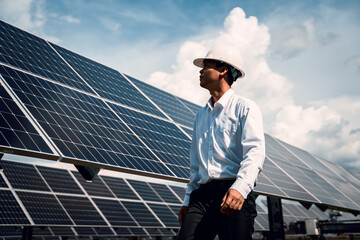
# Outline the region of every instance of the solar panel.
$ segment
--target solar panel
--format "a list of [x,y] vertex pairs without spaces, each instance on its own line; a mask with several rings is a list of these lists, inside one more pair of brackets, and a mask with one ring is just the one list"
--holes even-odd
[[51,168],[47,167],[38,166],[36,167],[40,172],[42,176],[43,176],[47,183],[51,188],[54,192],[64,193],[77,194],[83,194],[82,190],[79,187],[75,182],[73,178],[72,178],[67,170]]
[[[0,151],[5,151],[1,149],[22,149],[31,152],[35,152],[47,154],[52,154],[52,151],[39,134],[14,101],[6,91],[4,87],[0,83]],[[3,74],[3,68],[0,68],[0,74]]]
[[29,192],[22,192],[18,191],[16,192],[35,224],[60,225],[71,225],[73,224],[64,210],[57,200],[54,195],[50,194],[39,193]]
[[159,197],[147,183],[135,180],[128,180],[128,181],[131,185],[141,197],[143,199],[146,201],[162,202],[162,201]]
[[7,178],[13,188],[22,189],[34,190],[43,191],[48,191],[50,190],[46,184],[43,179],[33,165],[23,164],[19,164],[15,162],[6,161],[2,161],[2,165]]
[[163,227],[160,223],[148,209],[144,204],[140,202],[136,202],[122,201],[123,205],[124,205],[139,224],[140,226],[147,227],[155,227],[153,226]]
[[173,124],[167,121],[124,108],[117,105],[111,104],[111,108],[115,110],[117,114],[121,116],[124,121],[141,139],[166,165],[178,178],[189,178],[188,156],[190,147],[190,140]]
[[7,64],[27,71],[70,86],[89,92],[93,92],[85,83],[84,81],[79,78],[55,52],[46,41],[10,25],[0,20],[0,61]]
[[73,233],[72,228],[68,227],[51,227],[51,231],[56,235],[54,236],[72,236],[74,235],[74,231]]
[[81,225],[104,226],[108,225],[106,223],[99,213],[95,208],[88,198],[84,197],[69,196],[57,195],[58,198],[76,225]]
[[175,96],[159,89],[152,86],[129,76],[126,76],[137,86],[157,105],[172,119],[176,122],[189,127],[192,128],[194,123],[195,118],[195,114]]
[[185,196],[186,190],[186,188],[177,186],[170,185],[169,187],[174,191],[181,200],[183,200]]
[[154,183],[149,183],[149,184],[156,192],[161,198],[164,202],[169,203],[181,204],[183,202],[180,202],[179,198],[174,195],[166,185]]
[[278,160],[284,161],[291,164],[307,168],[309,167],[306,165],[299,159],[293,154],[280,144],[276,139],[272,137],[267,134],[265,134],[266,150],[266,156],[273,157],[277,159]]
[[176,215],[170,210],[168,206],[164,205],[154,204],[148,203],[149,206],[155,213],[165,225],[167,227],[178,227],[179,225],[179,223]]
[[0,225],[10,225],[30,224],[30,223],[11,191],[7,190],[0,190]]
[[164,117],[164,115],[152,104],[127,80],[117,71],[96,62],[53,44],[51,44],[56,50],[75,70],[100,96],[124,105]]
[[138,226],[137,224],[131,216],[124,208],[120,203],[120,202],[115,200],[99,199],[93,198],[93,200],[101,211],[112,226]]
[[[287,198],[306,201],[311,202],[317,202],[317,200],[306,191],[297,183],[292,179],[288,176],[294,176],[292,175],[287,175],[276,166],[271,160],[267,158],[264,163],[263,169],[263,173],[266,177],[268,181],[269,179],[271,182],[267,181],[266,188],[270,185],[274,185],[280,189],[286,194]],[[277,189],[271,188],[264,191],[270,192],[270,194],[275,195],[279,193]],[[261,179],[259,179],[259,184],[262,184]],[[272,193],[271,193],[271,189],[276,190]],[[291,166],[290,164],[286,163],[286,166]],[[256,185],[256,190],[258,189]],[[282,162],[278,161],[276,162]]]
[[123,179],[119,178],[112,177],[106,176],[100,176],[111,189],[112,191],[116,196],[117,197],[123,199],[133,199],[137,200],[139,199],[135,193],[133,191],[126,183]]
[[279,140],[278,141],[288,149],[295,155],[313,169],[317,170],[318,171],[328,171],[328,170],[324,165],[308,152],[291,145]]
[[93,182],[89,182],[85,181],[83,177],[77,172],[74,172],[73,170],[72,174],[76,177],[79,182],[89,195],[95,196],[112,197],[113,197],[113,195],[108,188],[103,182],[100,176],[98,176],[91,181]]
[[8,185],[7,184],[1,175],[0,176],[0,187],[3,188],[8,188]]
[[[115,166],[128,169],[166,175],[172,175],[170,171],[157,159],[121,121],[105,104],[103,101],[95,97],[78,92],[74,90],[24,73],[20,79],[17,71],[9,68],[5,68],[8,74],[5,78],[8,83],[13,89],[60,151],[64,157],[62,161],[87,161],[102,164],[106,166]],[[18,86],[28,86],[27,90],[23,87]]]
[[[295,179],[296,179],[298,183],[315,197],[319,200],[320,203],[326,204],[331,206],[346,207],[353,207],[357,208],[351,201],[344,199],[342,192],[341,193],[336,189],[328,183],[312,170],[298,167],[295,167],[280,161],[276,163],[286,172]],[[345,205],[339,201],[343,199],[342,201],[346,201],[348,205]]]

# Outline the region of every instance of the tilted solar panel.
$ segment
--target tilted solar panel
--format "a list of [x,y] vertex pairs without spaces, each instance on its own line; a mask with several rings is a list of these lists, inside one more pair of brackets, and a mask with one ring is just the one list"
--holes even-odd
[[186,179],[189,176],[188,157],[190,149],[190,141],[175,125],[170,122],[134,111],[128,109],[117,105],[111,104],[111,107],[135,133],[161,160],[177,177]]
[[[16,152],[17,149],[21,150],[25,150],[30,153],[26,154],[29,155],[36,153],[44,154],[48,155],[53,153],[49,147],[37,131],[7,92],[4,87],[0,83],[0,150],[4,151],[4,149],[11,149]],[[3,75],[4,68],[0,67],[0,74]]]
[[107,166],[115,166],[134,170],[166,175],[173,175],[165,166],[161,161],[156,158],[153,154],[123,123],[106,105],[102,100],[94,96],[88,95],[49,81],[45,80],[26,74],[21,74],[21,79],[18,74],[21,72],[5,67],[1,68],[7,72],[4,78],[47,134],[51,139],[64,157],[63,160],[69,159],[86,161],[98,163]]
[[27,71],[67,85],[73,87],[92,93],[94,92],[87,86],[85,82],[76,75],[71,69],[56,53],[45,40],[28,33],[10,25],[0,20],[0,61],[7,64]]
[[129,76],[126,76],[137,86],[156,104],[172,119],[176,122],[189,127],[192,128],[194,123],[195,118],[195,114],[178,99],[177,97],[143,82],[133,78]]
[[19,204],[13,195],[13,193],[9,190],[0,190],[0,225],[13,225],[30,224],[30,223]]
[[136,88],[117,71],[108,67],[72,52],[54,44],[51,44],[56,50],[71,66],[89,85],[100,96],[124,105],[144,111],[164,117],[164,115],[140,93]]

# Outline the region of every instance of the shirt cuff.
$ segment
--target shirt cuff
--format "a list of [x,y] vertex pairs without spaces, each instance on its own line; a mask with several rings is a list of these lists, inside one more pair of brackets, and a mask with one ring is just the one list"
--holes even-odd
[[184,206],[188,206],[189,204],[190,199],[190,195],[186,194],[184,198],[183,205]]
[[246,199],[248,195],[252,190],[252,188],[242,179],[238,178],[233,184],[230,188],[230,189],[234,189],[238,191],[243,197],[245,199]]

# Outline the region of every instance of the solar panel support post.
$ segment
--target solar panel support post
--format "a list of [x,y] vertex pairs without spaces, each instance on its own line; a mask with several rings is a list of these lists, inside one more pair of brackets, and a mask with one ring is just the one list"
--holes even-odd
[[87,182],[92,182],[92,181],[97,175],[100,170],[100,168],[96,168],[84,166],[76,165],[74,164],[78,171]]
[[32,226],[24,226],[22,232],[22,240],[32,240],[32,236],[33,228]]
[[283,220],[282,207],[281,200],[280,198],[276,198],[270,197],[268,195],[267,200],[268,213],[269,221],[269,226],[270,230],[268,238],[270,240],[285,240],[284,222]]

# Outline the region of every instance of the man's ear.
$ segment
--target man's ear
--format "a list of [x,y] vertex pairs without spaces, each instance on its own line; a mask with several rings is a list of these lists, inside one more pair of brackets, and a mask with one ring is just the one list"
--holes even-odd
[[228,73],[229,69],[227,66],[223,66],[221,67],[222,69],[220,72],[220,76],[223,77]]

